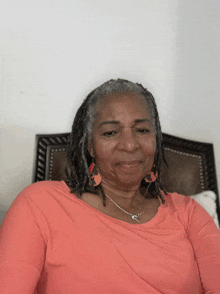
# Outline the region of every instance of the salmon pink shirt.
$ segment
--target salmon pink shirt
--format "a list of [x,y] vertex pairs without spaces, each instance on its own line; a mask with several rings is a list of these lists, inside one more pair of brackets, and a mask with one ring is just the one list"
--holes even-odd
[[161,204],[155,217],[145,224],[131,224],[110,217],[98,211],[71,193],[65,182],[57,182],[45,181],[33,184],[24,189],[16,198],[7,213],[0,230],[0,294],[80,294],[147,294],[169,293],[181,294],[220,293],[220,232],[207,212],[193,199],[174,193],[165,194],[165,205]]

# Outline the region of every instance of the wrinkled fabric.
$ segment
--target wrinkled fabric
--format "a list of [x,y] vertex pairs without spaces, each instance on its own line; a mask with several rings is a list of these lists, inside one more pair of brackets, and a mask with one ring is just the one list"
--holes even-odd
[[46,181],[33,184],[23,190],[14,201],[6,215],[0,230],[0,294],[53,294],[94,293],[98,294],[123,293],[129,294],[162,293],[194,294],[207,293],[220,293],[220,232],[207,212],[193,199],[174,193],[165,194],[165,204],[160,206],[155,217],[145,224],[130,224],[110,217],[98,211],[71,193],[64,182],[57,182]]

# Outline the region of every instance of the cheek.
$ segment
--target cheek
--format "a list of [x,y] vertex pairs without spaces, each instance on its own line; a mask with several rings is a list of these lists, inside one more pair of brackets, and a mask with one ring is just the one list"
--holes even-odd
[[145,152],[146,156],[152,156],[154,157],[156,150],[156,139],[151,139],[153,140],[148,141],[148,143],[144,144],[143,148],[144,150],[144,154]]
[[99,141],[100,142],[94,142],[94,155],[96,159],[96,162],[100,164],[105,164],[110,163],[110,161],[112,157],[114,147],[112,143],[108,143]]
[[150,173],[152,169],[154,161],[155,154],[156,150],[156,141],[152,140],[152,141],[145,145],[144,150],[142,149],[145,155],[145,165],[147,173]]

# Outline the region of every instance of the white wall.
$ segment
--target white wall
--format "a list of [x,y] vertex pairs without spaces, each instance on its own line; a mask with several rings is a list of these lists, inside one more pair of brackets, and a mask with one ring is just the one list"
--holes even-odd
[[92,89],[108,79],[120,77],[143,83],[154,95],[158,104],[163,131],[186,138],[214,143],[217,171],[220,176],[220,119],[219,115],[220,103],[219,95],[220,89],[220,59],[219,55],[220,43],[219,33],[220,21],[220,2],[216,0],[162,0],[77,0],[8,0],[0,2],[0,56],[1,94],[0,98],[1,142],[0,173],[1,181],[0,210],[7,210],[14,198],[23,188],[31,183],[35,134],[42,133],[69,132],[75,112],[82,100]]

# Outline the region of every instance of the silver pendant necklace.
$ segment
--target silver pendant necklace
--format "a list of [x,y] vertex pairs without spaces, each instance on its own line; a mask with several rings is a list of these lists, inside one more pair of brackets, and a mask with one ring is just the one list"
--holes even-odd
[[121,210],[125,213],[131,216],[131,217],[133,221],[137,221],[139,223],[138,217],[139,218],[144,212],[144,211],[140,213],[134,214],[128,212],[122,208],[110,197],[105,193],[106,197],[110,199],[108,200],[110,200]]

